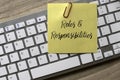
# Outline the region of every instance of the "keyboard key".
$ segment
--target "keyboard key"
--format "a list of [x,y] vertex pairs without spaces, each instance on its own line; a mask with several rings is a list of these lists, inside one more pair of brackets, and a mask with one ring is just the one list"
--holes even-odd
[[106,35],[111,33],[110,32],[109,26],[105,26],[101,27],[101,29],[102,35]]
[[0,80],[7,80],[7,78],[5,77],[0,77]]
[[4,35],[0,35],[0,44],[6,43],[6,40]]
[[46,28],[46,27],[45,23],[40,23],[36,25],[37,29],[39,33],[47,31]]
[[0,76],[7,75],[8,74],[6,68],[7,67],[0,67]]
[[[57,62],[42,66],[40,66],[36,68],[30,70],[31,72],[31,76],[32,74],[33,79],[44,76],[54,73],[68,69],[75,67],[80,65],[80,62],[78,56],[74,56],[76,57],[73,57],[63,60]],[[64,64],[66,65],[63,65]]]
[[34,44],[33,38],[31,37],[24,39],[25,45],[27,47],[33,46]]
[[118,12],[116,12],[115,15],[117,21],[119,21],[120,19],[120,11]]
[[43,44],[41,45],[40,46],[41,52],[43,53],[47,53],[48,51],[48,44]]
[[119,10],[120,10],[120,2],[119,1],[115,1],[117,2],[111,3],[107,5],[108,9],[109,12],[113,12]]
[[113,44],[113,49],[117,49],[120,48],[120,43],[115,43],[117,44]]
[[23,70],[27,69],[27,65],[26,61],[22,61],[17,63],[18,67],[18,68],[20,71]]
[[82,64],[86,64],[94,61],[93,60],[91,53],[90,55],[90,53],[88,54],[84,54],[80,55],[81,60]]
[[103,58],[102,51],[100,49],[96,52],[98,53],[93,53],[95,61],[96,60],[104,59]]
[[58,60],[58,58],[57,54],[55,54],[49,53],[48,56],[50,62]]
[[15,49],[18,50],[23,49],[24,48],[23,41],[21,40],[14,42]]
[[107,57],[109,57],[113,55],[113,52],[111,51],[106,51],[108,52],[104,52],[104,56]]
[[33,67],[37,66],[38,65],[36,59],[37,58],[30,58],[32,59],[28,59],[28,64],[30,68]]
[[16,28],[21,28],[25,26],[25,23],[24,22],[20,22],[16,24]]
[[19,52],[21,59],[25,59],[30,57],[29,53],[27,49],[23,50],[22,50]]
[[19,72],[18,74],[19,80],[31,80],[30,74],[29,71],[22,71],[24,72]]
[[68,56],[68,54],[59,54],[60,59],[67,58]]
[[120,40],[120,36],[119,38],[120,34],[120,33],[115,33],[117,34],[113,34],[109,36],[108,37],[111,44],[114,43],[119,42]]
[[113,14],[108,14],[110,15],[106,15],[105,18],[107,23],[110,23],[115,22],[115,18]]
[[40,44],[45,42],[43,35],[44,34],[40,34],[35,36],[34,36],[36,44]]
[[38,60],[40,65],[48,63],[48,60],[46,55],[42,55],[38,57]]
[[10,25],[5,27],[5,31],[10,31],[15,29],[14,25]]
[[1,65],[4,65],[9,63],[9,60],[7,55],[2,56],[0,57],[0,61]]
[[115,54],[120,54],[120,48],[114,50]]
[[13,74],[8,76],[8,80],[17,80],[17,78],[16,74]]
[[120,22],[118,22],[110,25],[112,32],[115,32],[120,31]]
[[20,60],[19,59],[18,52],[13,52],[15,53],[12,53],[9,55],[11,62],[15,62]]
[[32,56],[40,55],[40,52],[38,47],[37,46],[35,47],[30,48],[31,57]]
[[109,2],[109,0],[100,0],[100,4],[104,4]]
[[16,64],[11,64],[7,66],[9,73],[13,73],[18,71],[17,70]]
[[5,44],[4,47],[6,53],[8,53],[14,51],[14,49],[12,43],[7,43],[9,44]]
[[101,30],[97,29],[98,35],[96,36],[100,37],[101,36],[100,31]]
[[26,23],[27,25],[31,25],[36,23],[36,20],[34,19],[30,19],[26,21]]
[[101,47],[106,46],[108,45],[108,41],[106,37],[101,37],[103,38],[99,38],[99,43]]
[[21,30],[16,30],[16,34],[18,39],[20,39],[26,37],[26,34],[24,29],[19,29]]
[[2,28],[0,28],[0,34],[3,33],[4,33],[4,29]]
[[45,35],[46,41],[48,41],[48,34],[46,32]]
[[26,28],[28,36],[30,36],[36,34],[35,26],[31,26]]
[[106,6],[100,6],[99,5],[98,10],[99,15],[102,15],[107,13],[107,11]]
[[3,49],[2,45],[1,47],[0,45],[0,55],[4,54]]
[[39,16],[41,17],[37,17],[37,22],[41,22],[46,20],[46,16]]
[[15,33],[13,32],[9,32],[11,33],[7,33],[6,36],[8,42],[16,40]]
[[103,17],[99,17],[98,20],[98,26],[104,25],[105,23],[105,21]]

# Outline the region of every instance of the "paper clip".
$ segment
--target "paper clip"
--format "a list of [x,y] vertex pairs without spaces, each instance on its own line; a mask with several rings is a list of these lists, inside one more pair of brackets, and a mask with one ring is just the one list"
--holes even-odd
[[63,15],[64,18],[68,18],[69,15],[72,8],[72,3],[70,1],[68,5],[65,9]]

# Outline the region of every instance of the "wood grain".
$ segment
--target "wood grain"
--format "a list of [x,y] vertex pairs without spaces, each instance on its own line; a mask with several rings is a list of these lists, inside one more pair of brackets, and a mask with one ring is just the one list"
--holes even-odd
[[[49,1],[45,0],[0,0],[0,23],[8,21],[14,19],[24,16],[35,13],[39,12],[43,10],[46,10],[47,8],[47,3],[50,2],[48,3],[55,2],[71,2],[75,0],[47,0]],[[56,77],[49,79],[47,80],[120,80],[120,59],[116,59],[118,60],[111,61],[106,63],[91,67],[86,69],[80,70],[78,70],[74,72],[66,74]],[[84,0],[80,0],[82,1]]]

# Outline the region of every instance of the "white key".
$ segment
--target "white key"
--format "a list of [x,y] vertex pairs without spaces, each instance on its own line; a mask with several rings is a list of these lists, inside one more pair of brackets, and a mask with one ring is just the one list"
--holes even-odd
[[46,31],[47,31],[45,23],[40,23],[36,25],[37,29],[39,33]]
[[28,36],[30,36],[36,34],[35,26],[31,26],[26,28]]
[[116,20],[120,20],[120,11],[118,12],[115,13]]
[[14,62],[19,60],[18,52],[13,52],[15,53],[12,53],[9,55],[11,62]]
[[106,15],[105,18],[107,23],[110,23],[115,22],[115,18],[113,14],[108,14],[110,15]]
[[99,15],[102,15],[107,13],[107,11],[106,6],[100,6],[99,5],[98,10]]
[[111,3],[107,5],[109,13],[110,12],[111,12],[115,11],[120,10],[120,2],[118,0],[117,2]]
[[120,33],[115,33],[117,34],[113,34],[109,36],[108,37],[111,44],[114,43],[119,42],[120,40],[120,36],[119,38],[120,34]]
[[118,22],[110,25],[112,32],[115,32],[120,31],[120,22]]
[[41,17],[37,17],[37,22],[41,22],[46,20],[46,16],[39,16]]
[[19,72],[18,74],[19,80],[31,80],[30,74],[29,71],[22,71],[24,72]]
[[40,54],[39,48],[37,46],[35,47],[30,48],[30,50],[31,56],[35,56]]
[[59,54],[60,59],[67,58],[68,56],[68,54]]
[[14,51],[14,49],[12,43],[7,43],[9,44],[4,45],[5,52],[8,53]]
[[31,37],[24,39],[25,45],[27,47],[33,46],[34,44],[33,38]]
[[26,49],[24,50],[23,50],[19,52],[21,59],[25,59],[30,57],[29,54],[28,50]]
[[117,49],[120,48],[120,43],[115,43],[117,44],[113,44],[113,49]]
[[40,34],[35,36],[34,36],[36,44],[39,44],[45,42],[43,35],[44,34]]
[[4,54],[3,49],[2,45],[1,47],[0,45],[0,55]]
[[96,52],[98,53],[93,53],[94,57],[95,60],[99,60],[104,58],[103,57],[101,50],[100,49]]
[[98,28],[97,31],[98,35],[96,36],[100,37],[101,36],[100,31]]
[[7,55],[3,56],[2,57],[1,55],[0,60],[1,65],[4,65],[9,63],[9,60]]
[[103,17],[99,17],[98,20],[98,26],[104,25],[105,23],[105,21]]
[[4,33],[4,29],[2,28],[0,28],[0,33]]
[[84,54],[80,55],[80,56],[82,64],[86,64],[94,61],[93,60],[93,59],[91,54]]
[[21,30],[16,30],[16,34],[18,39],[20,39],[26,37],[26,34],[24,29],[19,29]]
[[14,42],[15,49],[18,50],[23,49],[24,48],[23,41],[21,40]]
[[[75,67],[80,65],[80,62],[78,56],[74,56],[76,57],[73,57],[66,59],[53,63],[46,65],[42,66],[32,69],[31,68],[31,72],[33,79],[44,76],[54,73],[68,69]],[[66,65],[63,65],[64,64]]]
[[41,65],[47,63],[48,63],[47,56],[46,55],[42,55],[38,57],[39,64]]
[[36,23],[36,21],[33,17],[33,19],[27,20],[26,23],[27,25],[31,25]]
[[101,37],[103,38],[99,38],[99,43],[101,47],[108,45],[108,41],[106,37]]
[[0,67],[0,76],[7,75],[8,74],[6,68],[7,67]]
[[8,76],[8,80],[17,80],[17,78],[16,74],[13,74]]
[[0,35],[0,44],[6,43],[6,40],[4,35]]
[[5,77],[0,77],[0,80],[7,80],[7,78]]
[[104,56],[107,57],[109,57],[113,55],[113,52],[111,51],[106,51],[108,52],[104,52]]
[[11,33],[7,33],[6,36],[8,42],[16,40],[15,33],[13,32],[9,32]]
[[50,53],[49,52],[48,57],[50,61],[50,62],[58,60],[58,58],[57,54],[54,54]]
[[28,59],[28,64],[30,68],[33,67],[37,66],[38,65],[36,59],[37,58],[30,58],[32,59]]
[[18,68],[20,71],[23,70],[27,69],[27,65],[26,61],[22,61],[17,63],[18,67]]
[[110,32],[109,26],[105,26],[101,27],[101,29],[102,35],[106,35],[111,33]]
[[120,54],[120,48],[114,50],[115,54]]
[[5,27],[5,31],[10,31],[15,29],[14,25],[10,25]]
[[16,64],[11,64],[7,66],[9,73],[13,73],[18,71],[17,70]]
[[47,43],[45,44],[40,45],[40,48],[42,53],[47,53],[48,51],[48,44]]
[[99,5],[99,2],[97,1],[93,1],[89,3],[91,4],[95,4]]
[[104,4],[109,2],[109,0],[99,0],[100,2],[100,4]]
[[16,24],[16,28],[21,28],[25,26],[25,23],[24,22],[20,22]]
[[48,33],[45,33],[45,36],[47,42],[48,40]]

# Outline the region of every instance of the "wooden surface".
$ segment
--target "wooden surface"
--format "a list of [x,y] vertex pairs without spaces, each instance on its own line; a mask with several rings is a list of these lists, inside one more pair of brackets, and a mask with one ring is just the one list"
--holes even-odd
[[[88,68],[82,70],[78,70],[74,72],[62,75],[54,78],[48,79],[49,80],[120,80],[120,59],[116,59],[118,60],[113,60],[103,64],[99,64],[99,65]],[[3,22],[18,18],[24,16],[44,10],[47,8],[47,1],[45,0],[0,0],[0,22]],[[48,0],[48,2],[69,2],[74,0]]]

